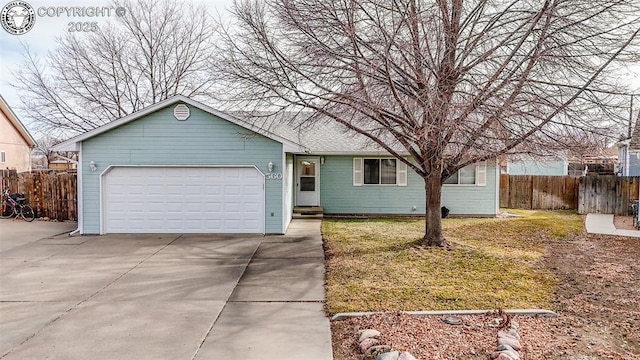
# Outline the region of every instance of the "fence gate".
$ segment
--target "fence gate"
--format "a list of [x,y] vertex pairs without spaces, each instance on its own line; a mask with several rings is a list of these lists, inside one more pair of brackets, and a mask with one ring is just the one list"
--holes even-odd
[[630,215],[632,202],[638,199],[639,191],[640,177],[620,177],[611,175],[609,176],[593,176],[581,177],[579,183],[579,188],[578,211],[580,214],[597,213],[623,215]]

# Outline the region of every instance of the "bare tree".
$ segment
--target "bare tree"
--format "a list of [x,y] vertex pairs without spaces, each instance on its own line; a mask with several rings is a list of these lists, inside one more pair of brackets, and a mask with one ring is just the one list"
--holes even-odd
[[34,150],[34,155],[38,155],[41,156],[45,166],[48,168],[51,161],[55,160],[55,156],[56,152],[52,150],[53,146],[54,146],[62,141],[52,136],[46,135],[38,139],[36,146]]
[[[425,180],[426,222],[424,245],[444,245],[441,227],[441,187],[444,181],[465,166],[509,153],[547,151],[552,147],[567,147],[586,132],[606,132],[607,122],[592,119],[607,118],[609,101],[590,89],[615,89],[616,85],[606,72],[615,62],[634,58],[639,25],[637,1],[615,0],[429,0],[331,0],[236,0],[233,10],[236,22],[222,31],[216,65],[230,99],[260,109],[311,109],[320,117],[331,118],[351,131],[363,135],[405,163]],[[409,153],[412,159],[406,160],[401,153]]]
[[58,155],[65,159],[77,160],[77,153],[73,152],[58,152],[53,150],[54,146],[62,142],[62,140],[56,137],[49,135],[44,135],[38,139],[36,146],[34,150],[34,155],[40,156],[46,168],[49,168],[51,161],[58,159]]
[[82,33],[68,33],[57,39],[57,47],[43,59],[38,58],[25,49],[25,66],[16,75],[15,87],[23,94],[23,107],[28,116],[44,131],[60,131],[70,134],[85,132],[147,106],[177,94],[198,98],[207,96],[214,82],[207,68],[212,42],[212,25],[205,7],[195,7],[184,1],[116,0],[112,2],[113,8],[124,7],[127,13],[94,32]]

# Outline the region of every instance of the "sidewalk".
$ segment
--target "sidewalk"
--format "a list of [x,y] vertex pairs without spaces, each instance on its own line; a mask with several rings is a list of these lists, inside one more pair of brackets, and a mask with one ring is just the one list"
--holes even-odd
[[585,221],[585,226],[587,233],[620,236],[633,237],[640,238],[640,230],[634,230],[616,229],[614,225],[614,215],[610,214],[595,214],[591,213],[587,215]]
[[319,220],[294,219],[289,227],[285,236],[266,236],[255,253],[248,267],[214,325],[209,336],[194,359],[231,359],[254,360],[269,359],[292,360],[302,359],[315,360],[332,360],[331,332],[329,321],[324,312],[324,254]]

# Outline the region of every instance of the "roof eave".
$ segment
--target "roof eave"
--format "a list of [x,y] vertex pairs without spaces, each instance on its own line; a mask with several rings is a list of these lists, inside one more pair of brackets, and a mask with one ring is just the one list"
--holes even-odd
[[5,99],[0,94],[0,107],[10,121],[25,141],[30,148],[34,148],[37,144],[35,140],[13,111],[9,106]]
[[79,143],[142,117],[178,102],[182,102],[225,120],[283,144],[283,148],[292,150],[291,152],[303,150],[305,148],[301,145],[259,128],[255,127],[250,124],[230,115],[217,110],[199,102],[182,95],[177,95],[116,120],[97,128],[69,139],[53,147],[53,151],[78,151],[79,147]]

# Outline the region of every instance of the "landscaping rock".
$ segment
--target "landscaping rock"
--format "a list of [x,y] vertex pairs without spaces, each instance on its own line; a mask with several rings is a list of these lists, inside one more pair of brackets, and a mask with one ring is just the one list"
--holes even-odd
[[499,344],[497,348],[497,351],[515,351],[511,346],[502,344]]
[[516,331],[519,329],[519,324],[517,322],[513,321],[511,321],[510,324],[510,328]]
[[370,338],[377,339],[381,336],[380,332],[374,329],[367,329],[363,330],[360,330],[358,334],[359,334],[359,342],[361,342],[365,339]]
[[501,355],[505,355],[509,356],[512,360],[520,360],[520,356],[519,353],[513,350],[505,350],[500,352]]
[[498,335],[497,333],[498,338],[503,337],[511,337],[517,340],[520,340],[520,336],[516,330],[512,328],[508,330],[502,330],[498,331]]
[[503,320],[502,318],[495,318],[489,323],[489,327],[493,327],[495,328],[500,326]]
[[374,338],[367,338],[363,340],[362,340],[359,345],[362,354],[366,353],[369,348],[373,346],[381,344],[379,340]]
[[364,355],[363,360],[374,360],[378,355],[383,353],[390,352],[392,348],[388,345],[378,345],[370,347]]
[[491,359],[498,360],[498,359],[503,360],[520,360],[520,355],[516,352],[513,350],[502,350],[504,351],[493,352],[490,356]]
[[515,359],[504,353],[501,353],[497,355],[499,356],[494,359],[496,360],[515,360]]
[[448,316],[444,318],[443,317],[442,321],[450,325],[460,325],[464,322],[463,321],[461,318],[453,316]]
[[519,341],[513,337],[510,336],[506,337],[499,337],[498,340],[498,345],[502,345],[511,347],[514,350],[519,351],[523,348],[522,347]]
[[375,360],[398,360],[400,355],[398,351],[392,351],[388,352],[382,353],[376,356]]
[[407,352],[403,352],[399,355],[398,360],[417,360],[411,353]]

